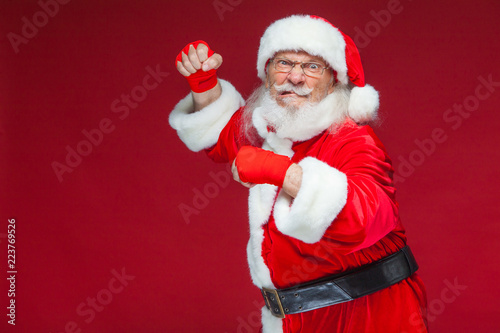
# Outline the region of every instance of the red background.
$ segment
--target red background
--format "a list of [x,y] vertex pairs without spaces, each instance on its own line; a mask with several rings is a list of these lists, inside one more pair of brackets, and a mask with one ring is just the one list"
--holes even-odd
[[[49,332],[256,332],[260,293],[251,283],[246,263],[247,219],[247,191],[235,183],[215,185],[209,171],[225,175],[224,166],[211,163],[203,154],[190,153],[166,122],[171,109],[189,90],[173,65],[176,54],[189,41],[204,39],[225,58],[218,75],[231,81],[246,98],[258,82],[255,66],[259,38],[271,22],[286,15],[304,12],[324,16],[358,41],[368,83],[380,90],[382,121],[375,129],[391,155],[400,180],[397,185],[402,218],[428,290],[431,332],[498,332],[499,258],[498,133],[500,86],[482,87],[480,76],[500,83],[498,1],[308,1],[275,2],[242,0],[192,1],[72,1],[61,6],[44,24],[37,1],[2,1],[0,7],[1,73],[0,77],[1,225],[0,234],[1,276],[7,275],[7,219],[16,218],[16,327],[7,324],[8,286],[4,277],[0,284],[1,316],[0,331]],[[85,149],[83,130],[92,131],[107,117],[113,130],[59,181],[51,163],[65,163],[68,147]],[[149,66],[169,75],[127,114],[113,112],[112,103],[124,94],[139,93]],[[7,34],[22,35],[23,17],[32,23],[34,14],[42,27],[15,50]],[[98,296],[105,304],[95,316],[78,314],[77,309]],[[123,271],[131,279],[121,289],[111,270]],[[449,109],[466,103],[465,117],[450,118]],[[178,207],[197,207],[197,213],[184,218]],[[206,201],[194,202],[197,191],[209,191]],[[431,145],[433,131],[441,136]],[[224,11],[213,6],[226,3]],[[473,96],[479,88],[481,101]],[[428,144],[419,149],[418,141]]]

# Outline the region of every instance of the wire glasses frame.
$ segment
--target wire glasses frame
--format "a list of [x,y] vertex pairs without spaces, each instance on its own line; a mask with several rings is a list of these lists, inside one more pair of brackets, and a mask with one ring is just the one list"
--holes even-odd
[[321,77],[326,69],[329,69],[329,67],[322,66],[321,64],[314,62],[304,62],[294,61],[284,58],[277,58],[271,60],[276,71],[282,73],[290,73],[297,64],[299,64],[304,74],[307,76],[315,78]]

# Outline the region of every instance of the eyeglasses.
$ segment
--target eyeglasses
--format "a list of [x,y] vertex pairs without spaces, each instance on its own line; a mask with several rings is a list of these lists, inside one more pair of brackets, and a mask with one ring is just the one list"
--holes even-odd
[[288,59],[282,58],[272,59],[274,65],[274,69],[278,72],[283,73],[290,73],[296,64],[300,64],[301,69],[305,75],[310,77],[317,78],[323,75],[325,69],[327,69],[330,67],[326,67],[318,63],[312,62],[303,62],[293,61]]

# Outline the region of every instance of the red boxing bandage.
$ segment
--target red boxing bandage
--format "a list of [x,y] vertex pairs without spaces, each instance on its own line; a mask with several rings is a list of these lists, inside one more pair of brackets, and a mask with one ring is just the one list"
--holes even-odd
[[[216,86],[217,82],[216,70],[212,69],[206,72],[200,69],[198,71],[186,77],[192,91],[197,93],[201,93],[209,90]],[[178,54],[176,58],[175,64],[177,67],[177,62],[182,62],[182,52],[188,56],[189,48],[192,44],[196,50],[200,43],[208,47],[208,57],[211,57],[214,53],[210,48],[206,42],[200,40],[189,44],[184,47],[182,51]]]
[[241,181],[250,183],[259,184],[266,183],[282,187],[288,169],[292,163],[289,157],[276,154],[270,151],[255,147],[249,146],[243,146],[237,154],[235,163]]

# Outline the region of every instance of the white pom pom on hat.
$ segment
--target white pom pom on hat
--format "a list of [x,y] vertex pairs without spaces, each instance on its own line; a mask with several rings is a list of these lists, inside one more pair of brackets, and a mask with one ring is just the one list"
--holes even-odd
[[262,80],[266,80],[266,67],[270,59],[279,51],[304,51],[311,55],[323,58],[336,73],[337,80],[344,84],[352,83],[355,87],[351,91],[348,109],[349,115],[353,120],[359,123],[368,122],[376,117],[379,104],[378,92],[371,85],[366,85],[362,66],[358,49],[350,37],[346,35],[324,18],[307,15],[294,15],[273,22],[266,30],[260,41],[257,63],[258,75]]

